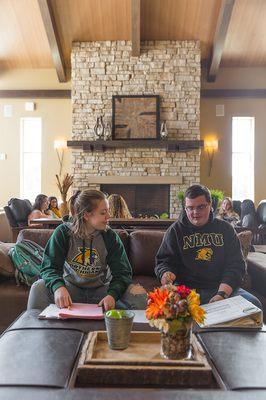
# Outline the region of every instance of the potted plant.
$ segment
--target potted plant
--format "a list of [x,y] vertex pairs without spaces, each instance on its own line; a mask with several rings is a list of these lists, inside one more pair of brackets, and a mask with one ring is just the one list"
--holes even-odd
[[191,340],[192,324],[193,320],[200,323],[204,322],[205,312],[200,306],[200,301],[199,296],[196,292],[183,285],[176,285],[169,284],[148,293],[148,305],[146,311],[146,317],[149,321],[150,325],[157,328],[161,331],[161,353],[162,357],[172,359],[180,359],[189,357],[191,349]]

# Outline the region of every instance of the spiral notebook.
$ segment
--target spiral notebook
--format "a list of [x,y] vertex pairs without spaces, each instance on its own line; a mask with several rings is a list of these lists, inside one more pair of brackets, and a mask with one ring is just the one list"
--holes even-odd
[[58,308],[55,304],[51,304],[47,307],[39,314],[38,318],[41,319],[76,319],[74,318],[81,319],[103,319],[104,315],[101,307],[96,304],[73,303],[70,308]]

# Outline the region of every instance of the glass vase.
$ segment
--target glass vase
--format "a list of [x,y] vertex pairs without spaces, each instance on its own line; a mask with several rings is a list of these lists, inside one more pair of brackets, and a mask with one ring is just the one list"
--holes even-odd
[[171,333],[167,332],[167,333],[161,332],[161,357],[168,359],[176,359],[174,360],[190,358],[191,356],[192,327],[192,322],[181,325],[179,329],[175,333]]

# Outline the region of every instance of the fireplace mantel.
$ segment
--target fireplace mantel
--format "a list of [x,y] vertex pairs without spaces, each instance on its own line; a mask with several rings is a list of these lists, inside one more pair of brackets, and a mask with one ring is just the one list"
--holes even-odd
[[100,151],[104,151],[108,149],[121,148],[166,148],[167,151],[184,152],[200,149],[204,144],[204,140],[159,140],[141,139],[143,140],[135,139],[129,140],[98,140],[94,141],[80,140],[73,140],[67,141],[67,146],[73,148],[81,148],[85,151],[92,151],[96,150]]
[[183,182],[182,176],[178,175],[174,176],[108,176],[90,175],[88,178],[88,183],[91,184],[146,184],[144,185],[151,184],[165,184],[172,185],[182,184]]

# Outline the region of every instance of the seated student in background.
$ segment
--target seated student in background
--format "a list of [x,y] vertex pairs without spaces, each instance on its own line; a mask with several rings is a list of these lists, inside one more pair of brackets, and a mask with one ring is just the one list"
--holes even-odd
[[255,206],[253,201],[249,199],[246,199],[242,201],[241,206],[241,222],[238,224],[241,226],[248,229],[252,229],[256,228],[257,223]]
[[48,198],[47,196],[43,194],[39,194],[35,199],[35,201],[32,207],[32,210],[28,217],[28,225],[30,225],[31,220],[34,219],[40,219],[45,218],[49,219],[53,218],[53,214],[52,213],[48,208],[49,203],[48,202]]
[[142,309],[146,309],[146,290],[139,285],[132,285],[132,270],[123,245],[117,233],[107,226],[108,221],[110,217],[108,200],[103,192],[96,190],[83,190],[74,201],[73,222],[64,223],[57,227],[46,245],[41,271],[41,279],[34,283],[31,288],[28,303],[28,309],[35,308],[42,309],[51,303],[55,303],[59,308],[71,306],[72,302],[89,303],[98,304],[108,310],[116,307]]
[[167,231],[157,254],[155,272],[162,284],[171,283],[185,285],[192,289],[196,289],[200,296],[201,304],[218,301],[232,296],[241,295],[262,309],[260,301],[254,296],[240,287],[244,276],[246,267],[239,240],[233,227],[224,221],[214,218],[212,211],[211,195],[209,189],[201,185],[194,185],[185,190],[184,209],[181,213],[179,218]]
[[48,204],[49,202],[48,208],[54,215],[55,218],[62,218],[61,213],[58,207],[58,202],[56,197],[52,196],[51,195],[48,199]]
[[110,218],[121,218],[128,219],[132,218],[131,214],[126,203],[126,202],[122,196],[117,194],[113,194],[108,197],[109,207]]
[[221,206],[216,216],[216,218],[221,219],[228,222],[233,226],[237,225],[240,221],[240,216],[233,210],[233,206],[232,199],[229,197],[225,197],[222,202],[221,205]]

